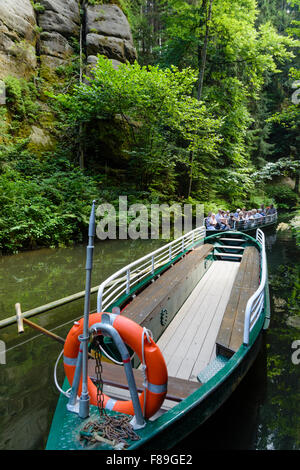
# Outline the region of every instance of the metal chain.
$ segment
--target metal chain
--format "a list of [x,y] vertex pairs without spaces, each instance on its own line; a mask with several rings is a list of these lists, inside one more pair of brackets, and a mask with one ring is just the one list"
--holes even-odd
[[100,346],[100,337],[97,337],[95,343],[96,348],[95,349],[95,357],[96,363],[95,370],[96,376],[97,398],[97,405],[100,416],[101,418],[106,412],[104,406],[104,402],[103,383],[102,376],[103,368],[101,358],[102,354]]
[[140,439],[139,435],[135,433],[131,424],[130,423],[132,416],[126,416],[122,415],[116,416],[109,416],[106,412],[104,405],[103,380],[102,377],[103,368],[101,359],[102,353],[100,347],[100,337],[96,337],[94,345],[95,347],[95,358],[96,362],[95,369],[97,393],[97,405],[100,417],[100,421],[88,421],[82,429],[80,433],[80,439],[85,441],[87,443],[93,444],[98,441],[99,436],[110,441],[107,441],[112,445],[115,443],[121,443],[126,447],[129,445],[128,440],[134,441]]

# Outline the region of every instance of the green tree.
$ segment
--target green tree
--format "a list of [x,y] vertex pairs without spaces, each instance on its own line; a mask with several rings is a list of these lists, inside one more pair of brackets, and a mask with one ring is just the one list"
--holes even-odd
[[141,67],[137,62],[133,65],[123,64],[116,71],[110,61],[99,55],[97,67],[93,70],[93,77],[88,83],[75,87],[73,93],[55,97],[66,112],[66,125],[72,127],[84,122],[86,130],[95,121],[108,120],[112,122],[116,119],[123,122],[123,128],[127,129],[127,138],[130,157],[129,168],[130,174],[141,189],[156,189],[162,192],[175,193],[178,164],[188,169],[190,165],[187,155],[193,150],[208,165],[212,165],[220,139],[218,132],[220,121],[214,117],[204,104],[190,96],[198,78],[196,72],[189,68],[180,71],[175,67],[161,70],[158,66]]

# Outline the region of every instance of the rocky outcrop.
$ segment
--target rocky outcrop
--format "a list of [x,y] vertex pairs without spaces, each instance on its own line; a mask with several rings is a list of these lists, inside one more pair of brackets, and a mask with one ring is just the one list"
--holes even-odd
[[88,63],[93,63],[97,54],[102,54],[114,60],[114,64],[125,62],[133,63],[137,58],[137,54],[134,47],[130,27],[127,18],[121,9],[116,5],[104,4],[106,5],[86,5],[86,50]]
[[[78,48],[81,43],[86,61],[86,73],[90,74],[92,68],[97,61],[97,54],[102,54],[108,57],[116,68],[122,63],[135,61],[137,57],[133,42],[130,28],[127,18],[119,7],[111,4],[93,5],[76,0],[0,0],[0,80],[10,75],[28,80],[36,88],[39,104],[44,112],[30,126],[25,121],[22,136],[29,137],[28,149],[36,153],[51,150],[55,145],[56,136],[53,130],[52,110],[48,108],[48,96],[46,92],[59,82],[63,86],[66,82],[66,75],[63,68],[58,71],[57,67],[69,64],[74,57],[78,60],[79,54]],[[0,88],[0,106],[5,105],[6,101],[1,99],[5,94],[5,90]],[[67,77],[69,81],[73,80],[72,70],[70,66],[71,71]]]
[[39,12],[38,17],[38,23],[41,30],[39,43],[40,53],[40,60],[41,64],[55,70],[57,66],[65,64],[70,57],[74,52],[72,39],[79,40],[81,19],[80,14],[79,2],[76,0],[39,0],[44,10]]
[[88,66],[95,64],[97,54],[103,54],[113,61],[114,66],[128,61],[132,63],[138,58],[133,42],[129,23],[124,13],[118,6],[113,4],[85,5],[84,16],[80,16],[80,0],[38,0],[39,9],[34,10],[32,0],[0,0],[0,79],[8,75],[13,75],[26,78],[35,73],[39,66],[45,66],[53,71],[60,65],[66,64],[72,55],[79,51],[74,51],[74,44],[79,43],[81,27],[83,33],[82,42],[87,59]]
[[35,70],[37,63],[35,50],[37,37],[35,13],[30,0],[0,0],[0,79],[8,75],[27,77]]
[[79,2],[76,0],[40,0],[41,5],[44,7],[44,11],[39,14],[39,26],[45,31],[58,33],[67,38],[79,36],[80,26],[80,17]]

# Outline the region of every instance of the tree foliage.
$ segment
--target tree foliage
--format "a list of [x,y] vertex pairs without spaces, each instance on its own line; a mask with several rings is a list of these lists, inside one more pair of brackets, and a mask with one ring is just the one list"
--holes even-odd
[[191,68],[180,70],[173,66],[163,70],[156,66],[141,67],[137,62],[133,65],[124,64],[115,69],[110,61],[99,55],[97,65],[93,70],[93,77],[86,83],[76,86],[71,94],[61,94],[54,97],[66,112],[66,122],[68,126],[75,126],[85,122],[88,139],[89,126],[96,120],[121,120],[127,129],[127,145],[130,155],[129,172],[141,189],[154,188],[162,192],[174,193],[177,185],[177,168],[180,164],[188,170],[190,163],[188,158],[189,152],[197,152],[199,165],[211,165],[218,152],[220,120],[215,117],[207,106],[191,96],[197,76]]

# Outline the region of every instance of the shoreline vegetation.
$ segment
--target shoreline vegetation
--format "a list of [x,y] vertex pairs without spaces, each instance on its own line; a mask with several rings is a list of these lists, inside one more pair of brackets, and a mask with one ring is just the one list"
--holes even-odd
[[[88,223],[91,200],[96,199],[98,204],[108,203],[117,208],[119,196],[128,196],[128,205],[177,204],[204,205],[204,215],[222,209],[231,211],[239,207],[256,207],[273,204],[280,212],[298,208],[300,172],[299,152],[299,103],[294,85],[300,80],[299,53],[299,0],[288,3],[277,0],[245,0],[207,0],[192,2],[180,0],[135,0],[122,0],[121,5],[130,23],[139,60],[132,63],[116,64],[99,54],[93,69],[85,67],[85,50],[78,38],[73,40],[73,54],[70,59],[47,74],[44,69],[22,78],[10,75],[3,78],[6,100],[0,106],[0,251],[5,254],[42,247],[66,246],[84,241]],[[299,241],[299,217],[291,223],[293,232]]]
[[300,210],[297,210],[296,214],[293,218],[289,223],[289,227],[290,227],[296,239],[296,243],[299,248],[300,246]]

